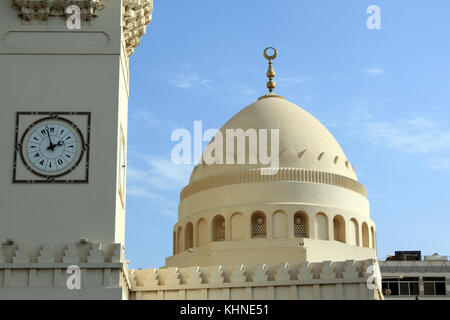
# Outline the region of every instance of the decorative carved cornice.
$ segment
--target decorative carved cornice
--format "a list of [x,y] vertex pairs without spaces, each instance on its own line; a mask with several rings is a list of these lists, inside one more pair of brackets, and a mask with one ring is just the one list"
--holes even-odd
[[123,0],[123,7],[124,11],[123,20],[123,34],[125,45],[127,52],[127,56],[131,56],[134,52],[134,50],[140,43],[140,37],[146,34],[146,26],[150,23],[152,19],[153,7],[153,0]]
[[199,266],[181,268],[173,267],[157,269],[153,268],[144,270],[128,270],[132,286],[131,291],[175,290],[185,288],[216,288],[249,287],[257,285],[300,285],[348,283],[366,283],[368,267],[377,263],[372,259],[358,260],[334,261],[292,263],[283,262],[277,265],[249,265]]
[[181,192],[180,197],[181,201],[192,194],[212,188],[234,184],[259,182],[282,181],[290,181],[316,183],[332,185],[348,189],[367,197],[367,192],[364,186],[357,181],[344,176],[332,173],[308,169],[290,168],[279,168],[277,173],[273,175],[267,175],[261,174],[261,169],[252,169],[235,174],[225,174],[209,177],[195,181],[186,186]]
[[52,17],[66,17],[65,11],[68,6],[73,5],[77,5],[81,10],[81,19],[84,21],[89,21],[97,15],[97,10],[103,8],[103,0],[27,0],[12,0],[12,4],[13,8],[17,9],[19,17],[27,21],[35,20],[46,21]]
[[45,244],[39,245],[22,243],[8,245],[4,244],[0,246],[0,269],[5,268],[15,268],[15,265],[21,264],[21,265],[33,263],[37,268],[39,265],[46,266],[50,264],[60,265],[69,264],[93,264],[124,263],[124,248],[120,243],[116,243],[104,246],[100,243],[90,243],[86,244],[76,243],[70,243],[64,246],[61,254],[61,248],[57,248],[52,244]]
[[[11,0],[12,7],[17,10],[18,16],[25,21],[30,21],[34,20],[41,21],[47,21],[51,18],[56,17],[67,17],[66,8],[72,5],[77,5],[81,10],[81,21],[89,21],[96,17],[98,11],[104,7],[103,0]],[[153,5],[153,0],[122,0],[123,12],[122,20],[123,34],[123,39],[128,57],[134,53],[134,49],[140,44],[140,37],[146,34],[146,26],[152,21]]]

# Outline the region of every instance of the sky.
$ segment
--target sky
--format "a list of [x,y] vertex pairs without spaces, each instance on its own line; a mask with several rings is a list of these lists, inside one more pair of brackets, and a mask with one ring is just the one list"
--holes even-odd
[[[276,73],[277,93],[305,109],[325,125],[335,137],[355,168],[359,181],[367,188],[372,218],[377,226],[377,252],[380,260],[397,250],[420,250],[426,255],[436,253],[450,256],[450,61],[449,21],[450,4],[449,0],[370,0],[282,0],[278,1],[258,0],[191,0],[154,0],[153,20],[131,60],[129,113],[126,221],[126,255],[132,268],[161,267],[172,253],[172,229],[176,222],[180,190],[189,182],[193,165],[175,165],[171,160],[171,150],[178,143],[170,140],[174,129],[184,128],[192,132],[196,120],[202,121],[203,129],[219,128],[236,113],[265,93],[267,62],[261,55],[265,47],[274,46],[279,52],[274,64]],[[367,26],[367,9],[371,4],[380,7],[381,29],[369,30]]]

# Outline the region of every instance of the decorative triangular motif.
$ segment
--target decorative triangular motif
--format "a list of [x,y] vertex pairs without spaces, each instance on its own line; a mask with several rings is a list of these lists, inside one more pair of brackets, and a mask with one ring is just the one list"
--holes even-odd
[[95,243],[91,245],[91,248],[89,252],[89,256],[87,258],[88,263],[103,263],[104,261],[104,259],[102,243]]
[[37,259],[38,261],[38,263],[54,263],[55,261],[55,249],[53,245],[51,244],[44,244],[41,249],[39,255]]
[[29,246],[24,244],[18,244],[17,248],[15,252],[15,256],[13,258],[13,263],[30,263],[29,248]]
[[189,275],[187,281],[188,284],[200,284],[203,282],[202,275],[201,271],[199,266],[195,267],[191,267],[189,270]]
[[278,281],[286,281],[290,280],[290,265],[286,262],[279,264],[279,265],[276,271],[275,280]]
[[245,282],[246,280],[246,270],[244,265],[243,264],[241,265],[235,265],[234,268],[231,278],[231,282]]
[[367,268],[375,263],[375,260],[371,259],[367,259],[367,260],[360,261],[359,264],[358,268],[359,272],[359,277],[363,277],[364,278],[369,276],[372,274],[367,274]]
[[180,275],[179,270],[176,266],[175,268],[171,267],[172,268],[168,268],[168,271],[167,276],[165,280],[165,284],[168,285],[179,285],[181,281],[180,279]]
[[78,251],[77,244],[76,243],[72,243],[67,245],[65,251],[64,250],[63,262],[66,263],[79,263],[80,259]]
[[132,269],[131,268],[128,272],[128,274],[132,289],[133,288],[139,286],[138,284],[137,277],[137,272],[139,271]]
[[334,265],[332,261],[324,261],[322,264],[322,266],[320,276],[321,279],[332,279],[336,278],[336,273],[334,267]]
[[353,279],[358,278],[358,266],[356,261],[354,260],[346,260],[345,262],[344,271],[342,274],[344,279]]
[[301,280],[312,280],[314,276],[312,272],[312,269],[310,264],[306,262],[303,262],[301,265],[300,269],[299,267],[298,279]]
[[112,263],[120,263],[124,261],[124,246],[123,246],[119,243],[115,243],[117,244],[113,244],[111,260]]
[[157,286],[159,283],[159,276],[156,268],[151,268],[153,269],[150,269],[146,276],[146,277],[143,281],[143,286],[148,286],[152,287],[153,286]]
[[213,268],[212,266],[212,271],[210,276],[208,280],[209,283],[223,283],[224,281],[224,272],[222,266],[214,266]]
[[303,150],[298,153],[297,152],[297,156],[300,160],[301,159],[307,150],[308,149],[305,149]]
[[264,264],[258,264],[255,269],[255,270],[254,274],[252,278],[253,282],[261,282],[268,281],[268,277],[266,265]]
[[286,147],[281,150],[279,155],[280,163],[295,163],[298,159],[298,153],[297,153],[292,149],[290,147]]

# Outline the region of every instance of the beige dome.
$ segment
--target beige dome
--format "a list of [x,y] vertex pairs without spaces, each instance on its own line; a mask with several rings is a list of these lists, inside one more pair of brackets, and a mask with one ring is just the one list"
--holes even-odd
[[[358,259],[372,259],[376,258],[375,243],[375,224],[370,218],[370,210],[365,187],[357,181],[354,170],[334,137],[318,120],[301,108],[281,97],[270,94],[261,98],[238,113],[221,128],[223,140],[223,154],[226,159],[226,129],[279,129],[279,162],[277,172],[268,176],[263,164],[199,164],[194,168],[190,182],[181,192],[178,214],[178,221],[173,228],[174,255],[166,259],[166,266],[170,267],[260,263],[277,263],[281,261],[316,261]],[[204,153],[204,157],[214,152],[214,156],[220,154],[220,139],[218,134]],[[250,149],[248,139],[245,145],[247,163]],[[299,247],[299,237],[302,243]]]
[[[300,107],[279,96],[265,96],[243,109],[228,121],[220,130],[223,136],[224,152],[225,158],[226,129],[241,129],[246,130],[251,128],[256,129],[279,129],[279,168],[297,168],[314,170],[336,174],[357,180],[355,172],[338,143],[333,136],[317,119]],[[227,174],[233,174],[267,166],[259,164],[214,164],[210,165],[200,164],[194,168],[190,179],[190,183],[215,176]],[[246,159],[248,159],[248,141],[246,147]]]

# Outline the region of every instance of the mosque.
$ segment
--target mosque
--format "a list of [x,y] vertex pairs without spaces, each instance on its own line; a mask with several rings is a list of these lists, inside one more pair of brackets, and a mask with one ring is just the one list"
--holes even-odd
[[[376,244],[375,225],[370,216],[366,190],[358,181],[353,167],[332,135],[318,120],[301,108],[272,92],[275,87],[273,61],[278,54],[275,48],[267,48],[263,54],[269,59],[268,84],[269,92],[231,118],[220,130],[220,136],[226,136],[228,130],[279,130],[279,166],[273,172],[259,159],[253,164],[248,163],[253,151],[249,143],[245,144],[245,162],[241,164],[206,164],[202,162],[194,168],[188,185],[181,191],[178,219],[173,231],[173,256],[166,259],[166,268],[133,271],[136,291],[134,297],[138,299],[327,299],[374,299],[382,297],[373,287],[370,291],[366,285],[368,267],[376,264]],[[228,139],[220,153],[237,152],[238,140],[231,148],[227,148]],[[268,150],[274,151],[273,141]],[[268,56],[267,51],[272,50],[273,56]]]
[[[129,269],[124,244],[125,220],[127,114],[129,91],[129,60],[151,20],[153,5],[152,0],[124,0],[118,1],[82,0],[70,1],[81,9],[82,30],[73,31],[66,28],[67,5],[61,0],[37,1],[13,0],[0,2],[0,68],[5,71],[0,77],[5,105],[0,125],[6,133],[0,137],[1,144],[12,151],[0,154],[0,242],[0,297],[8,299],[133,299],[137,300],[234,299],[383,299],[376,249],[376,226],[371,218],[366,189],[358,180],[355,169],[332,134],[315,118],[301,107],[274,93],[274,62],[278,52],[273,48],[266,49],[263,54],[269,61],[267,94],[258,98],[225,123],[220,132],[224,137],[229,130],[277,132],[279,139],[264,146],[270,154],[278,153],[277,167],[269,167],[260,157],[254,162],[226,164],[200,162],[193,170],[188,184],[180,193],[178,220],[173,229],[173,254],[167,258],[165,267],[140,270]],[[236,159],[238,140],[236,145],[213,151]],[[243,156],[247,160],[254,157],[255,150],[244,140]]]

